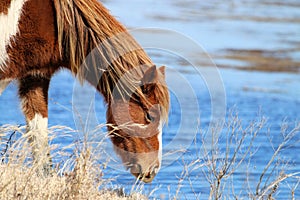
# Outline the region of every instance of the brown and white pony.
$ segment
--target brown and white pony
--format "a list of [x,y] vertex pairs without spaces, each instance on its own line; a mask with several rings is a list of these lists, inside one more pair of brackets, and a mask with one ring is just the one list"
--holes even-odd
[[116,151],[121,158],[124,164],[134,176],[145,182],[151,182],[160,168],[162,152],[162,126],[167,119],[169,104],[169,94],[166,86],[164,74],[164,67],[157,69],[145,52],[129,34],[125,28],[96,0],[0,0],[0,95],[11,80],[19,80],[19,94],[27,124],[27,130],[35,162],[42,161],[43,173],[51,169],[51,160],[49,152],[47,129],[48,121],[48,90],[51,77],[62,68],[67,68],[81,81],[86,80],[92,85],[103,95],[108,106],[107,113],[107,126]]

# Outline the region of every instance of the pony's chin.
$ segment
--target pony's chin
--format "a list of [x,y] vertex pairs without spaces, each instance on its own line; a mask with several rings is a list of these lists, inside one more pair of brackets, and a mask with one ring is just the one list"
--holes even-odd
[[155,171],[143,173],[142,170],[141,166],[138,164],[134,164],[134,165],[128,168],[129,170],[130,168],[130,172],[133,176],[137,177],[135,178],[146,183],[148,183],[152,182],[156,175],[158,171]]

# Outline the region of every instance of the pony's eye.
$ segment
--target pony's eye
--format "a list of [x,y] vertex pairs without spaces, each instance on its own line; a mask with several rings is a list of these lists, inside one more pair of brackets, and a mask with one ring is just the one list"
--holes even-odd
[[150,122],[154,122],[155,120],[155,119],[150,113],[146,111],[145,114],[146,121],[150,123]]

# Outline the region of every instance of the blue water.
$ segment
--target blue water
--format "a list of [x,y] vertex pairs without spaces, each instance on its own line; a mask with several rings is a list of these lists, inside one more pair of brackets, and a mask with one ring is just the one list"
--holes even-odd
[[[161,30],[160,34],[153,33],[153,41],[134,32],[140,43],[145,44],[150,55],[155,63],[168,66],[167,81],[170,87],[171,97],[171,107],[168,125],[164,129],[163,141],[164,145],[163,167],[151,185],[135,185],[135,180],[129,173],[125,171],[120,163],[112,161],[104,171],[104,179],[115,178],[107,187],[124,187],[126,191],[130,192],[132,188],[143,188],[143,192],[153,198],[168,199],[176,195],[181,199],[207,199],[209,194],[210,186],[206,175],[210,173],[202,155],[204,146],[201,140],[203,135],[211,128],[213,123],[225,121],[218,144],[220,160],[217,164],[221,163],[226,147],[226,124],[230,122],[231,113],[236,113],[241,121],[241,126],[245,128],[255,121],[264,117],[268,120],[265,125],[259,132],[254,142],[252,162],[241,165],[230,179],[225,180],[227,184],[224,190],[224,195],[233,199],[230,185],[232,180],[236,194],[247,199],[248,190],[255,191],[254,185],[258,182],[260,174],[278,146],[283,140],[281,129],[282,124],[288,124],[287,132],[291,130],[300,119],[300,73],[243,71],[232,69],[223,69],[216,67],[214,63],[232,65],[240,61],[214,58],[215,53],[227,49],[241,49],[248,50],[255,49],[268,50],[297,48],[296,44],[300,44],[299,25],[295,20],[300,18],[300,6],[298,1],[286,1],[281,5],[277,5],[282,1],[233,1],[223,2],[215,0],[210,2],[176,0],[156,1],[152,0],[146,1],[133,0],[129,1],[114,0],[103,2],[119,20],[131,29],[136,28],[154,27],[158,29],[172,31],[169,35],[170,41],[159,39],[167,36]],[[98,124],[105,123],[105,114],[106,108],[101,96],[87,85],[82,93],[76,94],[75,90],[79,89],[78,82],[66,71],[62,71],[52,78],[49,94],[49,126],[62,125],[78,129],[78,121],[74,120],[74,109],[85,109],[88,101],[92,100],[92,110],[96,110],[96,116],[92,116],[91,126]],[[20,110],[16,83],[12,83],[0,98],[1,124],[25,124],[24,118]],[[298,153],[300,149],[300,133],[298,132],[287,144],[280,154],[281,162],[289,161],[289,165],[284,167],[284,173],[300,172],[300,166]],[[279,191],[273,196],[277,199],[291,198],[291,189],[299,180],[299,174],[297,178],[291,178],[279,184]],[[81,138],[80,134],[74,133],[70,139],[59,139],[53,142],[67,145]],[[188,46],[186,42],[182,43],[183,38],[194,41],[202,51],[198,52],[194,49],[187,50]],[[183,176],[184,166],[198,159],[199,163],[188,168],[189,172],[188,176]],[[105,161],[109,155],[115,157],[111,150],[110,142],[106,140],[109,153],[98,160]],[[299,48],[287,55],[300,61]],[[295,198],[300,198],[299,186],[295,191]],[[246,137],[244,149],[249,145],[250,139]],[[185,153],[179,152],[169,153],[184,149]],[[93,138],[89,140],[102,140],[102,138]],[[201,64],[204,59],[205,63],[204,69]]]

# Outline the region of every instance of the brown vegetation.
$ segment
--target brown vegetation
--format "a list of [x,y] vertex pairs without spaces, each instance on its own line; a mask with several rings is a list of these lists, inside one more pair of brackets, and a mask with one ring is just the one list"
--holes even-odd
[[[258,71],[279,72],[300,72],[300,62],[289,57],[288,54],[290,53],[299,51],[299,49],[279,50],[274,51],[262,50],[254,50],[232,49],[226,49],[223,53],[214,57],[218,67],[229,68],[244,70]],[[217,59],[237,61],[241,64],[230,65],[228,64],[223,64],[224,62],[219,63]]]
[[[97,163],[94,157],[92,147],[86,146],[77,153],[70,157],[70,161],[66,162],[68,166],[61,166],[61,169],[55,169],[50,176],[45,177],[37,173],[40,165],[44,162],[40,160],[38,163],[32,163],[31,153],[31,149],[28,143],[25,135],[23,135],[15,141],[11,141],[14,136],[5,141],[5,134],[10,133],[23,133],[23,129],[15,126],[2,126],[0,129],[1,153],[0,176],[0,199],[30,199],[34,200],[39,199],[66,199],[70,200],[89,199],[102,200],[112,199],[121,200],[146,199],[146,197],[137,192],[127,196],[122,190],[99,190],[99,187],[105,185],[105,182],[102,178],[102,172],[100,164]],[[71,131],[61,127],[53,127],[57,132],[57,128],[62,129],[59,131]],[[56,156],[65,152],[58,152]]]

